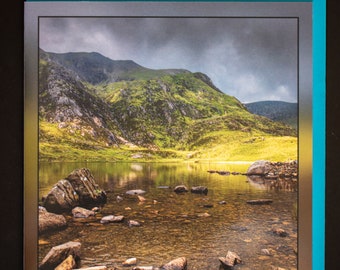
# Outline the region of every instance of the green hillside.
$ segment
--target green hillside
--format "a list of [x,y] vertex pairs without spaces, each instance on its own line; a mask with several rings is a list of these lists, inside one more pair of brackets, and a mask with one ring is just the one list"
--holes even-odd
[[[41,160],[87,160],[120,161],[134,160],[147,161],[182,160],[244,160],[269,159],[278,161],[297,158],[297,144],[296,131],[288,126],[251,113],[234,97],[225,94],[217,88],[205,74],[179,70],[149,70],[129,61],[115,61],[94,53],[82,53],[57,55],[41,51],[39,97],[39,141],[40,151],[39,156]],[[97,72],[94,77],[90,70]]]

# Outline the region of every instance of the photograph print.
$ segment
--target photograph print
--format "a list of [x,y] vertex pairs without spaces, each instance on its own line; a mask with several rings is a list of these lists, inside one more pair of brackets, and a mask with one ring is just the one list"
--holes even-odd
[[[299,16],[101,16],[38,16],[37,118],[37,205],[37,263],[39,269],[253,269],[298,269],[303,260],[299,258],[301,246],[299,209],[309,203],[301,202],[299,166],[302,159],[298,141],[309,132],[301,130],[301,117],[299,107],[308,105],[301,101],[301,77],[306,80],[303,91],[310,91],[309,73],[301,68],[307,61],[301,62],[301,46],[308,45],[303,54],[309,59],[310,36],[301,35]],[[301,116],[304,120],[309,125],[309,116]]]

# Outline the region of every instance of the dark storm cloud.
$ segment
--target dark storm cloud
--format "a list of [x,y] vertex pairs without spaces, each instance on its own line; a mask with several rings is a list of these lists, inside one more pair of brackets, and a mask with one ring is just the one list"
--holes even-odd
[[269,18],[41,18],[40,23],[40,45],[43,50],[54,52],[96,51],[112,59],[130,59],[148,68],[183,68],[194,72],[198,71],[206,73],[221,90],[228,94],[235,96],[243,102],[248,102],[262,100],[274,100],[297,101],[297,20],[293,18],[289,19]]

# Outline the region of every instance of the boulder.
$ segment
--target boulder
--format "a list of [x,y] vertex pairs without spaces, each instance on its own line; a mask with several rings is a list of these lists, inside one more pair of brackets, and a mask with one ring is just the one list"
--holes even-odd
[[71,255],[74,259],[77,268],[80,261],[80,255],[81,243],[77,242],[68,242],[61,245],[53,247],[44,258],[39,266],[39,270],[47,270],[54,269],[66,259]]
[[79,205],[79,198],[78,194],[77,194],[69,181],[65,179],[61,179],[63,180],[60,180],[54,185],[45,198],[43,198],[43,206],[50,212],[57,213],[61,213],[66,212]]
[[179,257],[181,258],[177,258],[164,265],[159,268],[162,270],[186,270],[187,268],[187,259],[184,257]]
[[265,175],[270,171],[271,167],[270,162],[265,160],[261,160],[253,163],[248,169],[246,174],[249,175]]
[[179,185],[174,188],[174,192],[179,193],[181,193],[188,192],[188,188],[184,185]]
[[39,233],[43,233],[47,231],[63,229],[67,227],[67,222],[64,216],[53,213],[49,213],[44,207],[39,207],[39,215],[38,219],[39,229]]
[[205,194],[205,196],[208,192],[208,188],[204,186],[196,186],[191,188],[191,193],[201,194]]
[[248,169],[246,175],[250,176],[251,175],[263,176],[268,180],[275,180],[281,178],[291,178],[296,179],[298,175],[298,165],[297,161],[285,162],[271,162],[263,160],[261,160],[253,163]]
[[84,207],[89,206],[100,205],[106,203],[107,196],[105,192],[100,189],[89,169],[85,168],[75,170],[68,176],[64,179],[58,181],[53,187],[45,198],[44,197],[43,206],[50,212],[57,213],[68,212],[72,209],[77,206],[82,206]]

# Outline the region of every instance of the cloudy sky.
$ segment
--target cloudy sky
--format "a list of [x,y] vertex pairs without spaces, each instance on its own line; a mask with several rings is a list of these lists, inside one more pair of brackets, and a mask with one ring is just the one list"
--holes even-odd
[[202,72],[208,75],[217,87],[227,94],[234,96],[244,103],[263,100],[278,100],[292,102],[297,102],[297,37],[298,21],[294,18],[130,18],[88,18],[40,18],[39,47],[46,51],[59,53],[72,52],[98,52],[105,56],[115,60],[132,60],[145,67],[155,69],[181,68],[196,72]]

